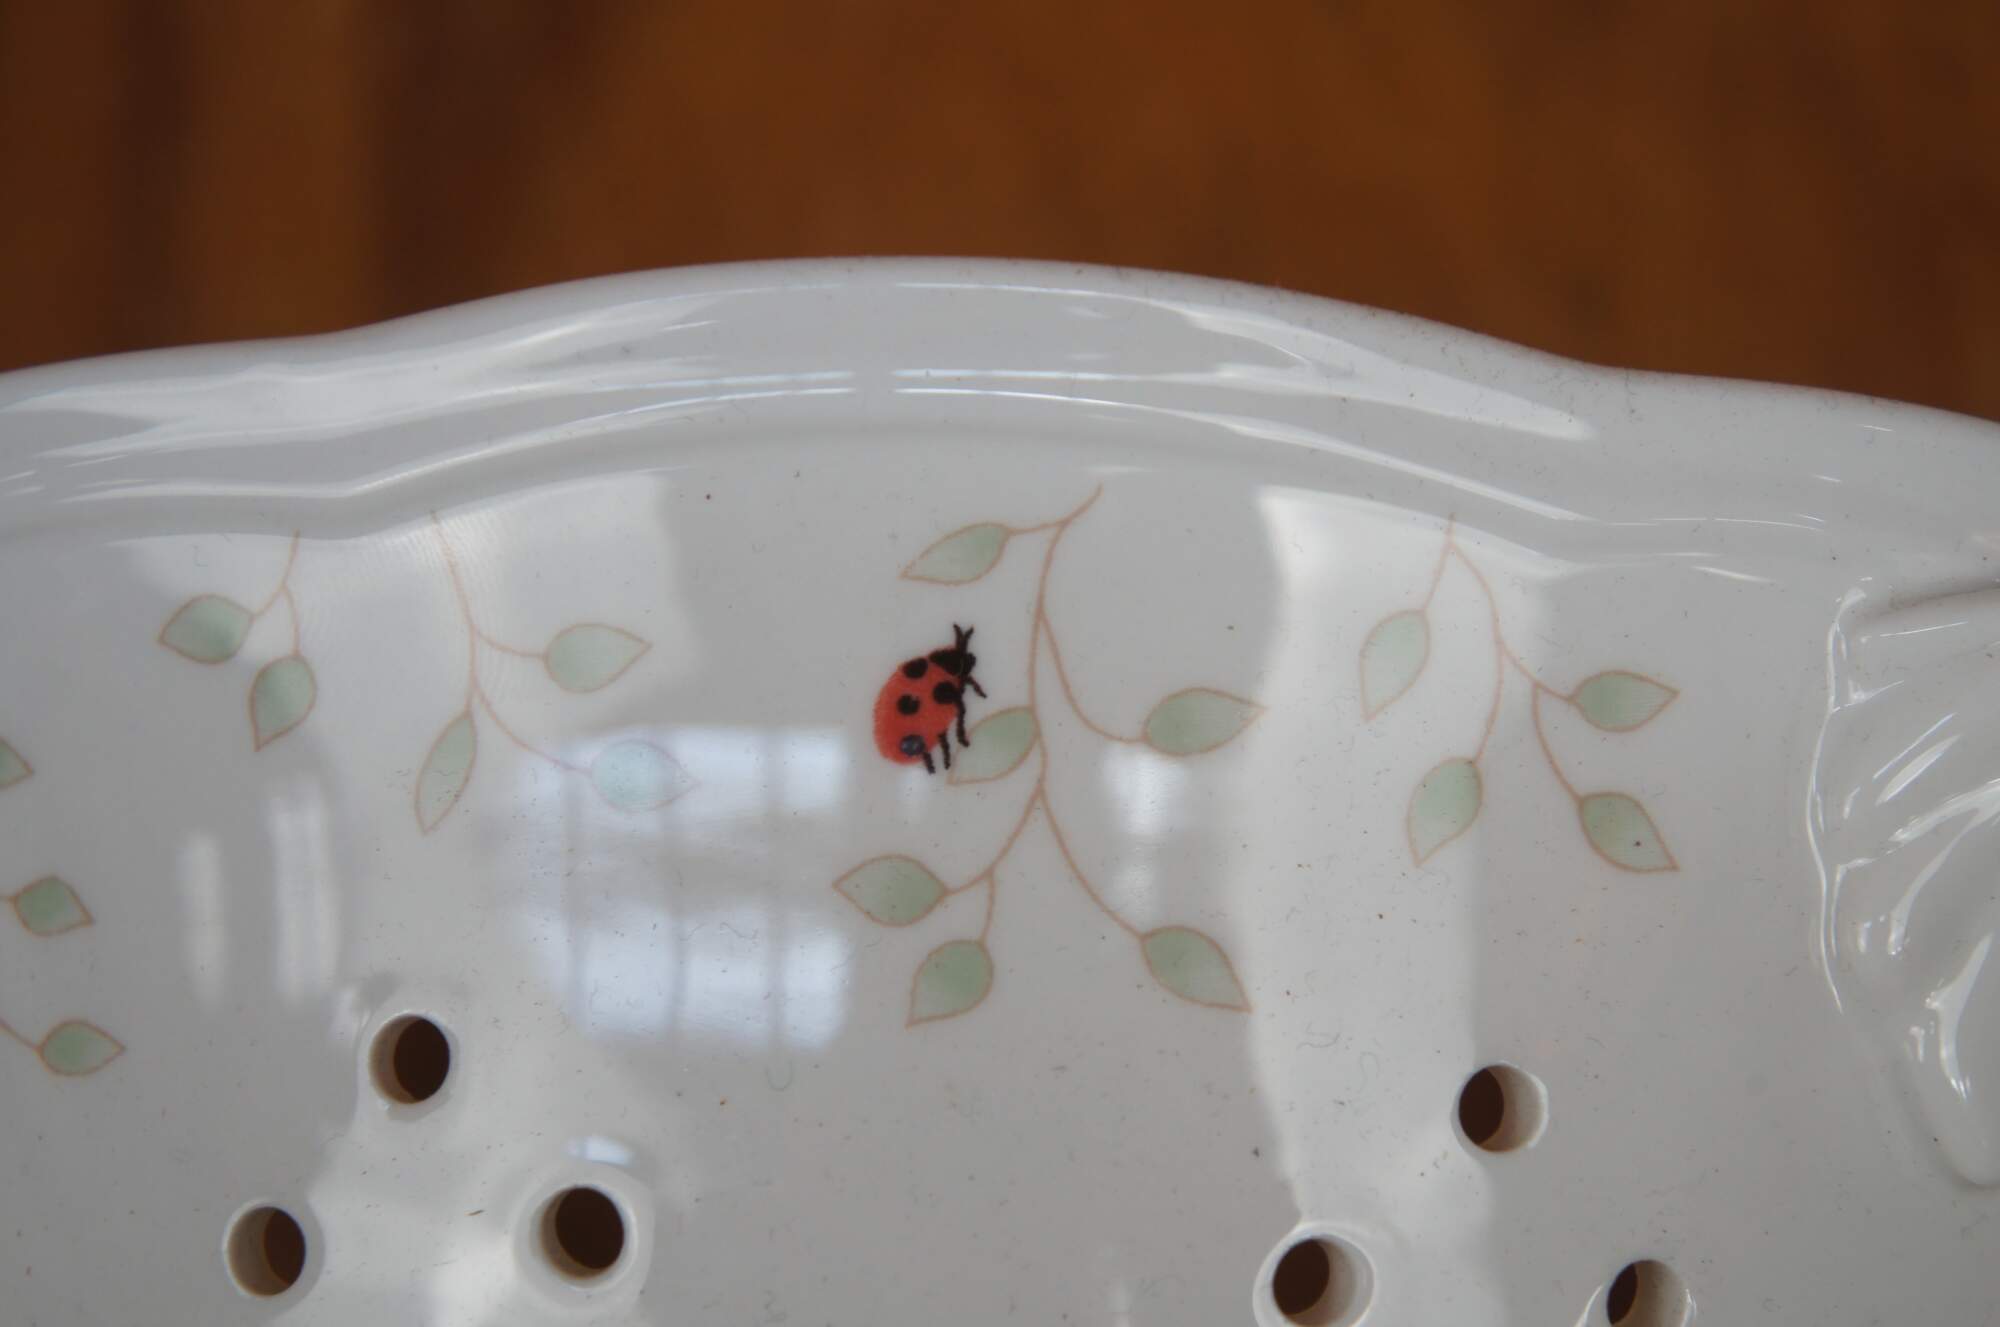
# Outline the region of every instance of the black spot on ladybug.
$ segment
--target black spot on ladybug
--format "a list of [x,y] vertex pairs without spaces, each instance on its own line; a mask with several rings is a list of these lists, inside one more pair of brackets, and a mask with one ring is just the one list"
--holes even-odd
[[905,754],[912,756],[923,754],[927,746],[922,738],[913,734],[902,738],[898,748]]
[[896,701],[896,707],[899,713],[906,715],[914,715],[920,708],[920,701],[913,695],[903,695]]
[[928,669],[928,665],[925,659],[915,658],[904,663],[901,667],[902,674],[911,679],[918,679],[924,676]]
[[[931,693],[933,700],[941,704],[956,704],[960,696],[959,688],[950,682],[939,682],[933,689]],[[910,712],[914,712],[914,704]]]

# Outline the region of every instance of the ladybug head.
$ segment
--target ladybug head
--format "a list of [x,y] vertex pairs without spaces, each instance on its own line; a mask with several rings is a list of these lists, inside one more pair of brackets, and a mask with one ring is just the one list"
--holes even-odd
[[950,647],[932,651],[929,657],[931,661],[949,673],[963,680],[971,678],[977,659],[968,649],[974,629],[953,624],[954,644]]

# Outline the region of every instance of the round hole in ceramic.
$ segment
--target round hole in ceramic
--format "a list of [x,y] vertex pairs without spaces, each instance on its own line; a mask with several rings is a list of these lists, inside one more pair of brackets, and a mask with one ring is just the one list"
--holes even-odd
[[1683,1327],[1691,1320],[1692,1298],[1683,1280],[1666,1264],[1651,1259],[1628,1264],[1618,1273],[1607,1290],[1604,1303],[1605,1320],[1615,1327]]
[[308,1249],[305,1233],[297,1219],[283,1208],[261,1204],[239,1214],[227,1234],[224,1251],[227,1268],[238,1287],[252,1296],[270,1297],[282,1294],[296,1285],[304,1271]]
[[1465,1083],[1458,1097],[1457,1120],[1466,1140],[1484,1152],[1505,1153],[1531,1146],[1540,1138],[1547,1121],[1547,1097],[1545,1088],[1533,1075],[1512,1065],[1499,1063],[1478,1070]]
[[623,1255],[626,1242],[626,1220],[618,1204],[602,1190],[587,1186],[574,1186],[555,1195],[542,1209],[540,1227],[542,1250],[552,1265],[565,1276],[576,1281],[594,1280],[614,1268]]
[[1276,1313],[1275,1321],[1312,1327],[1344,1327],[1358,1320],[1372,1294],[1372,1269],[1358,1248],[1331,1234],[1308,1234],[1297,1237],[1268,1265],[1264,1295]]
[[390,1020],[376,1035],[370,1057],[373,1077],[379,1091],[392,1102],[408,1105],[428,1101],[441,1090],[451,1071],[452,1045],[440,1025],[423,1015],[407,1015]]

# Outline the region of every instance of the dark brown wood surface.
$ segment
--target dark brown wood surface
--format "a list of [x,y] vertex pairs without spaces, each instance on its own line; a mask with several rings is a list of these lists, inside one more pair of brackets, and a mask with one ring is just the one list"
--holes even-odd
[[146,346],[332,329],[524,286],[619,270],[717,260],[836,254],[1012,255],[1142,265],[1272,283],[1428,316],[1589,360],[1848,388],[2000,417],[2000,3],[1550,3],[1335,0],[945,3],[508,0],[0,0],[0,368]]

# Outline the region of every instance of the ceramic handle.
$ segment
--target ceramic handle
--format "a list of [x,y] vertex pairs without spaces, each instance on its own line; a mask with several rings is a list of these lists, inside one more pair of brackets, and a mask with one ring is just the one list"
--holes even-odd
[[1850,612],[1832,634],[1832,698],[1812,787],[1812,824],[1824,887],[1823,944],[1830,978],[1846,1013],[1866,1023],[1869,1041],[1895,1066],[1945,1159],[1962,1178],[1978,1185],[2000,1185],[2000,961],[1993,954],[2000,923],[2000,629],[2000,589],[1940,595],[1884,612]]

